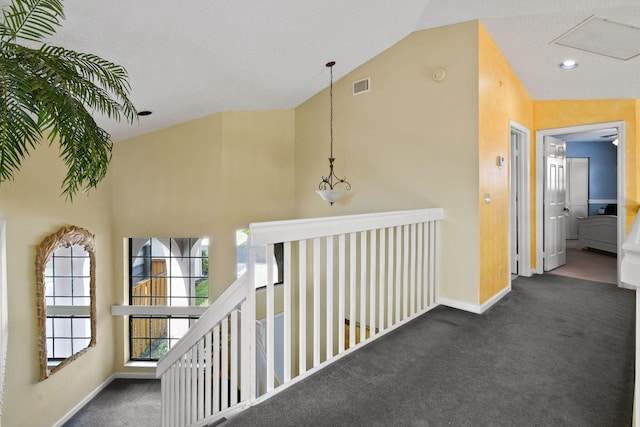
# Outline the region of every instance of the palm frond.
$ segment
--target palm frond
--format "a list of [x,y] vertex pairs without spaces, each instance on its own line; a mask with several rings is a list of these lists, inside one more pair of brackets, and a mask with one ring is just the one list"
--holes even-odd
[[49,130],[49,143],[58,142],[60,146],[60,155],[67,167],[67,174],[62,185],[62,192],[70,201],[78,191],[93,189],[106,174],[111,157],[112,144],[109,134],[97,125],[91,114],[98,113],[118,121],[124,118],[131,124],[137,117],[135,108],[129,99],[130,89],[127,72],[123,67],[92,54],[79,53],[63,48],[43,44],[38,50],[16,43],[17,39],[40,41],[46,36],[53,34],[63,18],[62,0],[12,0],[11,6],[1,12],[5,22],[0,23],[0,182],[11,178],[20,168],[21,162],[43,138],[42,131]]
[[69,99],[62,112],[64,115],[61,120],[57,121],[51,132],[59,139],[61,150],[61,157],[67,167],[67,174],[63,182],[63,195],[72,200],[74,194],[82,189],[86,191],[95,187],[106,175],[108,165],[111,159],[112,147],[109,134],[99,127],[81,103],[76,100]]
[[39,42],[46,37],[54,34],[64,18],[63,6],[61,0],[13,0],[7,9],[3,10],[3,19],[6,37],[10,40],[22,39]]
[[[96,111],[116,120],[120,120],[124,117],[129,123],[133,123],[137,116],[136,110],[129,98],[130,87],[128,81],[128,75],[125,68],[92,54],[79,53],[60,47],[45,45],[40,49],[46,60],[57,64],[59,69],[59,78],[64,78],[69,89],[76,97],[86,100],[88,105]],[[56,71],[52,66],[51,70]]]
[[39,143],[42,137],[40,128],[34,119],[37,113],[37,104],[29,90],[31,86],[29,77],[22,68],[22,64],[14,60],[12,55],[7,56],[5,50],[0,50],[0,182],[11,179],[14,173],[20,170],[21,161],[29,154],[29,150]]

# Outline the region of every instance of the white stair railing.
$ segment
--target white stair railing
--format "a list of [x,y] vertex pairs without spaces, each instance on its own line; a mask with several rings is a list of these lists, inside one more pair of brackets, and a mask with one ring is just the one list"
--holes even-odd
[[634,394],[635,394],[634,405],[634,425],[639,425],[640,419],[639,408],[640,376],[636,373],[640,372],[640,210],[639,210],[629,233],[622,244],[622,254],[620,278],[622,283],[636,288],[636,350],[635,373],[636,371]]
[[158,362],[156,376],[161,378],[162,408],[162,426],[189,426],[206,425],[210,419],[219,417],[238,408],[249,400],[248,390],[251,350],[249,342],[250,331],[242,331],[242,325],[253,324],[254,322],[241,322],[242,314],[249,312],[247,301],[250,297],[248,276],[243,275],[208,309],[179,341]]
[[[263,400],[358,348],[435,307],[438,278],[439,223],[443,216],[442,208],[250,224],[247,280],[235,282],[178,343],[159,361],[157,374],[162,380],[164,426],[198,426],[207,424]],[[266,252],[268,284],[257,289],[256,261]],[[256,313],[266,313],[262,342],[264,349],[257,354]],[[275,318],[278,314],[283,316],[283,328],[276,332]],[[276,363],[283,368],[282,385],[276,378]],[[282,245],[282,258],[275,262],[275,245]],[[264,372],[258,376],[257,357]],[[284,277],[281,284],[274,284],[277,276]],[[230,390],[240,389],[240,394],[224,391]],[[284,355],[276,362],[275,353]],[[283,271],[276,275],[278,263]],[[276,341],[281,346],[276,353]],[[240,311],[244,321],[239,323]]]

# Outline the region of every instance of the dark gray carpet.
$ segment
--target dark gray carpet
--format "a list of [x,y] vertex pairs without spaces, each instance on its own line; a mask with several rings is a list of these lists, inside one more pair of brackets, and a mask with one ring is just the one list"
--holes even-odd
[[62,427],[157,427],[161,425],[161,389],[159,380],[131,379],[115,379],[66,423]]
[[443,307],[439,307],[407,325],[346,357],[261,404],[251,408],[224,422],[221,426],[491,426],[631,426],[634,371],[635,296],[633,291],[620,289],[613,285],[550,275],[518,278],[513,282],[513,291],[482,316]]
[[[511,293],[482,316],[443,307],[437,308],[360,350],[344,358],[259,405],[252,407],[223,423],[222,427],[245,426],[625,426],[631,425],[634,371],[635,294],[614,285],[550,275],[515,279]],[[64,426],[142,426],[160,426],[160,385],[158,380],[115,380]]]

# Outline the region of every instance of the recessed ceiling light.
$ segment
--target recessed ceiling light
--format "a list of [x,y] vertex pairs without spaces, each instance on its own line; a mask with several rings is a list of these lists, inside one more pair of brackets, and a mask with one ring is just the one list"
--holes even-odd
[[136,114],[139,116],[147,116],[152,114],[152,112],[148,110],[142,110],[144,111],[140,111]]
[[578,65],[576,61],[574,60],[568,59],[557,65],[561,68],[564,69],[575,69]]

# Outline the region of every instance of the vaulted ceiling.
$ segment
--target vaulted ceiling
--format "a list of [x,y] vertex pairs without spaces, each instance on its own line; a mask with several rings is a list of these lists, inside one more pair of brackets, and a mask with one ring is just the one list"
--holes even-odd
[[[593,15],[618,23],[640,27],[640,3],[636,0],[269,0],[196,0],[180,1],[158,0],[64,0],[66,21],[51,43],[80,51],[94,53],[124,66],[130,74],[133,101],[138,109],[154,111],[132,126],[99,121],[116,141],[222,111],[294,108],[328,85],[328,76],[324,63],[335,59],[334,76],[336,80],[415,31],[476,19],[481,20],[535,100],[555,99],[640,98],[640,56],[625,61],[551,43],[556,38]],[[563,70],[557,65],[567,57],[576,60],[580,66],[572,70]]]

